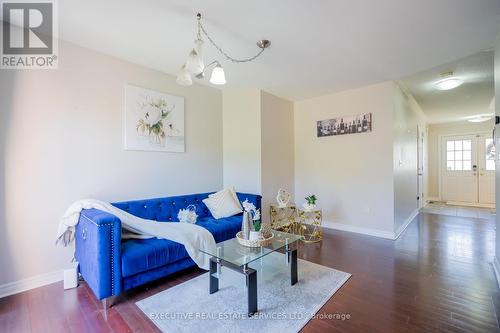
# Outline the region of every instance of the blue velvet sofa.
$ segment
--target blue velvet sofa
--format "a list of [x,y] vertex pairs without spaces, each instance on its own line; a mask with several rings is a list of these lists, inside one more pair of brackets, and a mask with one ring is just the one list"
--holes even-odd
[[[155,238],[142,240],[132,239],[121,241],[121,221],[114,215],[96,209],[82,210],[75,232],[76,246],[75,258],[79,263],[79,271],[97,298],[101,300],[118,295],[124,291],[154,280],[165,277],[174,273],[196,265],[188,255],[183,245],[169,240]],[[215,219],[202,201],[212,193],[204,193],[179,196],[114,203],[113,205],[141,218],[156,220],[162,223],[176,223],[178,211],[192,204],[196,205],[198,217],[197,224],[209,230],[213,235],[217,243],[234,237],[241,228],[241,214],[223,219]],[[261,196],[252,194],[237,193],[238,198],[241,202],[247,199],[259,208],[261,207]]]

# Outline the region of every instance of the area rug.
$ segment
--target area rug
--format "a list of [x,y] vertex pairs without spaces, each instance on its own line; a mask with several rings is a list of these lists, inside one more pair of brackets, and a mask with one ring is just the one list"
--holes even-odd
[[135,303],[155,324],[163,332],[293,332],[298,332],[314,316],[330,316],[339,314],[315,314],[349,278],[350,274],[306,261],[298,259],[298,273],[299,281],[294,286],[290,286],[290,274],[282,254],[273,253],[250,265],[258,271],[258,313],[251,317],[247,317],[247,296],[245,282],[243,276],[223,267],[219,285],[219,292],[209,295],[209,277],[207,273]]

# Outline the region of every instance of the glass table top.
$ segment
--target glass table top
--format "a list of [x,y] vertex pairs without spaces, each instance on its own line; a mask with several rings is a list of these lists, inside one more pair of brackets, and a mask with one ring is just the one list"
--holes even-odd
[[202,252],[238,266],[243,266],[261,258],[269,254],[285,248],[286,244],[291,245],[301,239],[303,238],[301,236],[273,230],[274,236],[272,243],[262,247],[253,248],[241,245],[236,238],[233,238],[216,244],[216,252],[200,250]]

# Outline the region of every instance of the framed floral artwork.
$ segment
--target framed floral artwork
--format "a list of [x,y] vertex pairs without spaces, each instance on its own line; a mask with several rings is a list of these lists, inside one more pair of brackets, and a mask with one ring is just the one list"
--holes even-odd
[[125,110],[124,149],[129,150],[153,151],[170,152],[185,152],[184,119],[184,99],[185,98],[130,85],[125,85]]

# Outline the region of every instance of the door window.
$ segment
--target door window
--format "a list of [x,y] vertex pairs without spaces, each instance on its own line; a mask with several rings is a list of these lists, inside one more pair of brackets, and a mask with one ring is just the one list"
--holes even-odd
[[447,153],[447,171],[468,171],[472,170],[472,140],[448,140],[446,145]]
[[485,138],[485,149],[486,157],[485,155],[486,163],[485,167],[487,171],[494,171],[495,169],[495,147],[493,144],[493,139],[489,138]]

